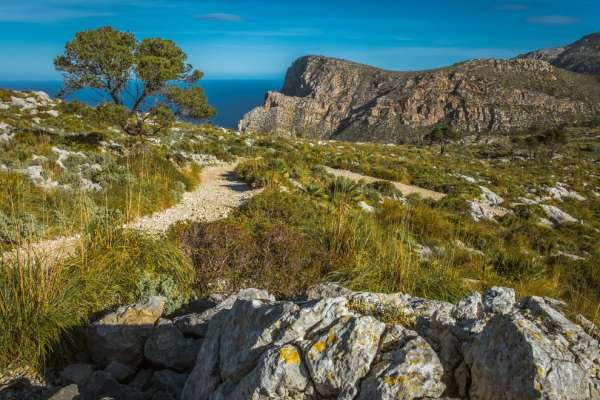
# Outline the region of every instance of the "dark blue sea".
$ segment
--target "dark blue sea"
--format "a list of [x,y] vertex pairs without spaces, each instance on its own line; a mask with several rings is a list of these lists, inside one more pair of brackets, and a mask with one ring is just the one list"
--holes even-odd
[[[203,80],[201,86],[205,91],[211,105],[216,108],[218,114],[209,121],[219,126],[230,128],[236,128],[238,122],[245,113],[257,106],[262,105],[266,92],[270,90],[280,90],[283,84],[282,80]],[[40,90],[45,92],[54,98],[59,92],[63,83],[59,81],[0,81],[0,88],[29,91]],[[67,98],[79,100],[94,105],[105,100],[95,92],[88,90],[82,90]]]

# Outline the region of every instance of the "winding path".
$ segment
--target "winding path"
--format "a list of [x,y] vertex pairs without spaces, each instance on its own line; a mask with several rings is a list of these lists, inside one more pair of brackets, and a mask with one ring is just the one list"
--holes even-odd
[[[445,193],[438,192],[422,188],[417,186],[404,184],[399,182],[389,181],[392,184],[405,196],[408,196],[412,194],[417,194],[423,198],[438,201],[446,197]],[[384,180],[349,171],[325,167],[327,173],[336,176],[342,177],[356,181],[362,181],[369,183]],[[473,199],[472,203],[481,208],[482,212],[483,213],[492,217],[501,217],[509,213],[509,210],[501,207],[495,207]]]
[[[125,228],[138,230],[151,234],[160,234],[166,232],[173,224],[184,221],[210,222],[227,217],[230,212],[255,195],[259,193],[260,189],[254,190],[239,179],[235,173],[236,162],[202,168],[201,181],[195,190],[184,193],[181,202],[172,207],[148,216],[142,217],[123,226]],[[3,260],[9,260],[16,256],[25,258],[33,254],[45,260],[56,260],[73,254],[80,241],[80,235],[75,235],[68,237],[60,237],[55,239],[37,242],[7,253],[1,256]]]

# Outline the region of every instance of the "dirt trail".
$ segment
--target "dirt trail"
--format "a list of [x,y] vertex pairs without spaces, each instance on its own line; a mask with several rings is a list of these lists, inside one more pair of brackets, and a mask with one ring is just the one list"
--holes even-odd
[[[417,194],[426,199],[431,199],[436,201],[440,200],[446,196],[446,194],[411,185],[404,184],[399,182],[390,181],[404,196],[408,196],[412,194]],[[384,179],[380,179],[345,170],[335,169],[328,167],[324,167],[329,174],[336,176],[343,177],[356,181],[360,181],[361,180],[367,183],[371,183],[377,181],[381,181]]]
[[[418,194],[423,198],[438,201],[446,197],[446,194],[422,188],[417,186],[409,185],[398,182],[390,181],[404,196],[408,196],[412,194]],[[360,181],[361,180],[367,183],[384,180],[345,170],[335,169],[329,167],[324,167],[329,174],[336,176],[343,177],[356,181]],[[476,204],[493,217],[501,217],[507,214],[509,211],[504,208],[491,206],[476,200],[472,202]]]
[[[236,163],[228,163],[203,168],[201,175],[201,182],[195,190],[184,194],[181,202],[172,207],[149,216],[142,217],[124,226],[125,228],[137,230],[152,234],[159,234],[165,232],[175,223],[188,220],[210,222],[227,217],[231,211],[253,196],[261,191],[252,189],[238,178],[234,172]],[[14,251],[6,253],[1,256],[4,260],[17,256],[24,257],[33,253],[45,260],[55,260],[72,254],[79,243],[80,235],[75,235],[70,237],[62,237],[31,244]]]

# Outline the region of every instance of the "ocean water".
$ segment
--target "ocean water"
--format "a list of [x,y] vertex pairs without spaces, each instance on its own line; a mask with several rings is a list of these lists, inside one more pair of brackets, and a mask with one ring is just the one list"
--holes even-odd
[[[270,90],[280,90],[283,84],[282,80],[202,80],[201,86],[205,91],[210,104],[217,109],[217,115],[208,121],[227,128],[236,128],[238,122],[246,112],[257,106],[262,105],[266,92]],[[60,92],[62,81],[0,81],[0,88],[29,91],[43,91],[54,97]],[[67,99],[75,99],[93,105],[106,99],[91,90],[82,90],[72,95]]]

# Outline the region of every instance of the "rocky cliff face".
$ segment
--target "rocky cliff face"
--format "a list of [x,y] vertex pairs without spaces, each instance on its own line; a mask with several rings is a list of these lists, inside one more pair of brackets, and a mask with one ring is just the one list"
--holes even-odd
[[77,364],[67,367],[62,374],[64,381],[73,383],[59,390],[51,399],[56,400],[113,398],[118,399],[212,400],[283,399],[307,400],[326,399],[388,400],[437,399],[523,400],[600,399],[600,349],[593,324],[581,318],[584,327],[571,322],[560,312],[561,302],[534,296],[517,302],[513,289],[495,287],[482,294],[475,293],[455,304],[412,297],[405,294],[382,294],[351,291],[332,284],[310,288],[304,301],[278,301],[263,290],[247,289],[220,302],[204,301],[197,312],[170,319],[160,318],[164,299],[152,298],[147,303],[124,307],[94,323],[88,329],[88,354],[95,364]]
[[519,56],[522,59],[534,59],[546,61],[557,67],[571,71],[581,73],[600,75],[600,33],[594,33],[583,38],[572,44],[562,47],[540,50],[532,52]]
[[308,56],[299,59],[288,70],[282,92],[269,92],[263,106],[250,111],[240,122],[239,130],[251,132],[270,132],[283,135],[363,141],[397,142],[416,141],[435,124],[446,121],[461,132],[506,133],[536,125],[587,122],[600,108],[600,84],[596,78],[559,69],[542,60],[520,59],[506,61],[494,60],[483,60],[467,62],[443,69],[423,72],[390,72],[367,66],[325,57]]

